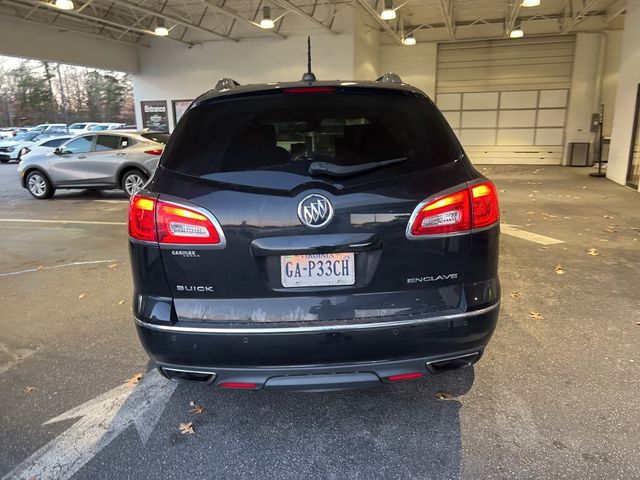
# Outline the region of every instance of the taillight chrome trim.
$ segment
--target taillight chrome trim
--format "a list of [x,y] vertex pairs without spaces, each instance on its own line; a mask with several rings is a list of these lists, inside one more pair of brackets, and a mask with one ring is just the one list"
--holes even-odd
[[188,248],[204,250],[216,250],[226,248],[226,238],[221,225],[215,216],[205,208],[187,203],[165,199],[159,196],[156,201],[159,202],[194,211],[203,215],[214,225],[220,238],[220,242],[216,244],[212,244],[168,243],[163,243],[159,242],[158,245],[161,249]]
[[427,205],[439,199],[468,188],[468,184],[466,182],[439,192],[427,198],[419,203],[414,209],[409,219],[405,232],[407,240],[422,240],[444,238],[465,235],[471,233],[471,229],[469,229],[447,233],[423,235],[414,235],[411,228],[422,209]]

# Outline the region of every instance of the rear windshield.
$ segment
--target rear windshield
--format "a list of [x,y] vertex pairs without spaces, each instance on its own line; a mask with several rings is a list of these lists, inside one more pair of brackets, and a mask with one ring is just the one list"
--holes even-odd
[[[458,142],[443,117],[431,103],[422,97],[404,92],[381,92],[362,89],[346,93],[294,94],[279,93],[214,100],[191,109],[183,116],[171,139],[162,161],[166,168],[193,176],[205,176],[217,173],[261,170],[290,172],[299,174],[328,175],[310,165],[324,165],[331,172],[339,168],[343,177],[369,174],[375,170],[386,175],[442,165],[460,157],[462,152]],[[365,165],[391,165],[388,168],[361,169]]]

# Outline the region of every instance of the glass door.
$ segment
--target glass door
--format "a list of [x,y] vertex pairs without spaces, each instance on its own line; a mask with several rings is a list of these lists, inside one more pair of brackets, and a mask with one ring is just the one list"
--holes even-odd
[[634,124],[631,145],[629,161],[629,166],[628,168],[626,182],[628,186],[638,189],[640,182],[640,83],[638,86],[638,92],[636,100],[636,107]]

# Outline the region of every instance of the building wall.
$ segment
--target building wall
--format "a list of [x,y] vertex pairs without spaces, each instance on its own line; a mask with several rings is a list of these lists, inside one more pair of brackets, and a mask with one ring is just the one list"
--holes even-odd
[[[142,124],[140,101],[151,100],[167,100],[171,113],[171,100],[181,100],[192,99],[213,88],[220,78],[230,77],[242,84],[266,82],[299,80],[307,68],[307,37],[302,35],[292,35],[287,38],[245,40],[238,42],[211,42],[194,46],[190,48],[164,39],[153,39],[151,48],[138,50],[140,73],[133,77],[134,98],[138,125]],[[352,15],[347,10],[335,27],[342,34],[332,35],[324,33],[312,36],[312,58],[313,70],[318,79],[351,79],[354,74],[354,49]],[[169,128],[173,129],[173,117],[169,112]]]
[[431,98],[435,98],[436,68],[437,49],[438,47],[436,43],[419,43],[413,46],[383,45],[379,47],[380,63],[380,73],[386,73],[391,72],[399,74],[404,82],[411,84],[428,94]]
[[613,119],[610,151],[608,159],[607,174],[608,178],[620,184],[625,184],[631,146],[632,134],[636,105],[635,105],[638,88],[640,81],[640,36],[638,32],[638,25],[640,25],[640,1],[628,2],[623,35],[615,105],[615,115]]
[[377,30],[368,26],[367,22],[368,18],[364,12],[357,10],[354,13],[354,74],[353,78],[359,80],[373,80],[381,74],[380,67],[379,40],[379,35]]
[[37,25],[12,18],[0,17],[0,55],[30,58],[49,61],[134,73],[138,72],[138,65],[136,47],[116,43],[97,39],[92,37],[43,25]]

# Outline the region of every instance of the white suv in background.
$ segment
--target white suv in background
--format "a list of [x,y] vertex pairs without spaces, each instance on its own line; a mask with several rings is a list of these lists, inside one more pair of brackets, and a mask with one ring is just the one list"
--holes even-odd
[[68,128],[69,133],[77,135],[89,132],[95,125],[99,124],[95,122],[83,122],[81,123],[75,123],[71,124]]

